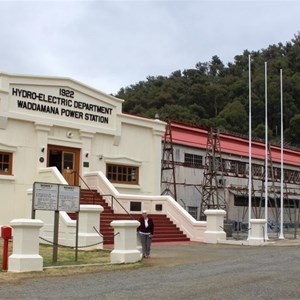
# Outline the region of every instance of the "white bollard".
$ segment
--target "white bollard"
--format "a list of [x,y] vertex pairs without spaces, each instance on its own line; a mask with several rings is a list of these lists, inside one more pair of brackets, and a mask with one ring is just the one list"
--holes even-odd
[[[84,250],[103,249],[103,237],[99,235],[100,231],[100,215],[104,210],[101,205],[80,205],[79,219],[78,240],[79,250]],[[88,246],[91,245],[90,247],[79,247],[82,246]],[[98,232],[95,231],[94,227],[95,227]]]
[[204,242],[207,243],[217,244],[219,240],[226,240],[226,234],[223,229],[224,227],[224,217],[227,213],[223,210],[219,210],[215,209],[216,210],[205,210],[204,213],[207,217],[207,228],[205,232],[204,233]]
[[130,221],[122,221],[115,221],[111,222],[111,226],[114,227],[114,249],[111,253],[111,263],[131,263],[139,261],[142,257],[141,253],[137,248],[137,228],[140,224],[139,222],[134,220]]
[[15,219],[10,222],[10,224],[13,229],[13,254],[9,256],[8,267],[8,272],[19,272],[42,271],[43,269],[43,258],[39,254],[39,230],[44,224],[41,220],[33,219]]
[[249,238],[248,239],[248,244],[251,245],[260,245],[264,243],[265,242],[264,233],[264,228],[266,225],[266,220],[264,219],[251,219],[250,222],[251,229],[251,234]]

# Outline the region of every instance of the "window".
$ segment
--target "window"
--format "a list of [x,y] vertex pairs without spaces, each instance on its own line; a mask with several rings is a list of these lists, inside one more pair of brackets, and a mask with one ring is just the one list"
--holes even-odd
[[[244,195],[235,195],[234,198],[234,206],[248,206],[248,196]],[[264,199],[262,199],[258,197],[252,197],[251,204],[252,207],[264,207]]]
[[175,149],[175,161],[180,161],[180,149],[176,148],[178,149]]
[[138,184],[138,167],[121,165],[108,164],[107,167],[107,177],[111,182],[115,183],[134,184]]
[[189,165],[202,165],[202,156],[194,154],[186,153],[185,152],[184,162]]
[[197,218],[197,216],[198,208],[193,206],[188,206],[188,210],[189,214],[195,218],[196,220]]
[[238,175],[245,176],[246,176],[246,163],[242,162],[238,162],[237,166],[238,172],[237,171]]
[[3,175],[12,175],[12,153],[6,152],[0,152],[0,174]]
[[130,204],[130,211],[139,211],[139,213],[142,209],[141,210],[142,205],[141,207],[141,202],[137,202],[131,201]]

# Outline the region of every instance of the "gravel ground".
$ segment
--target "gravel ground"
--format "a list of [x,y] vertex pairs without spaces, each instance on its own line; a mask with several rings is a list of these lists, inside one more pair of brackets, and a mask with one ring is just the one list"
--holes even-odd
[[26,279],[16,283],[6,283],[0,285],[0,299],[135,299],[203,299],[207,300],[222,299],[300,299],[300,246],[296,243],[280,242],[274,245],[251,247],[247,246],[225,245],[212,245],[197,243],[192,243],[160,245],[153,245],[151,258],[144,261],[143,267],[119,270],[98,271],[94,273],[81,275],[75,275],[64,277],[54,277]]

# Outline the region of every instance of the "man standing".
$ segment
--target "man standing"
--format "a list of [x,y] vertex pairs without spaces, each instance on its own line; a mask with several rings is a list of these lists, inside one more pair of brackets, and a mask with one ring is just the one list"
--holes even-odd
[[148,258],[150,257],[151,243],[154,230],[154,226],[152,218],[148,217],[147,211],[143,210],[145,211],[142,211],[142,217],[139,219],[140,225],[137,229],[139,233],[141,241],[142,247],[143,256],[144,258]]

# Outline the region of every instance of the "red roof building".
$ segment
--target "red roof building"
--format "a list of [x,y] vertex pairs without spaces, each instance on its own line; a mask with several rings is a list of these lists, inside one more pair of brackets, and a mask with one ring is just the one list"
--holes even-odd
[[[168,123],[166,133],[163,138],[164,142],[163,151],[172,144],[174,173],[169,167],[171,163],[166,160],[163,153],[162,168],[161,189],[163,194],[176,195],[176,201],[195,217],[199,219],[203,206],[205,194],[203,190],[207,187],[207,183],[212,184],[211,189],[218,190],[219,198],[222,194],[224,207],[228,210],[228,219],[246,221],[247,215],[245,214],[248,204],[249,162],[249,140],[245,137],[241,137],[225,133],[218,133],[218,140],[219,152],[216,161],[223,161],[217,164],[219,168],[215,174],[216,180],[208,179],[206,170],[209,169],[207,156],[210,150],[209,137],[210,132],[206,129],[175,123]],[[285,207],[299,206],[300,194],[300,151],[284,148],[283,154],[285,201]],[[264,199],[265,161],[265,143],[262,141],[252,140],[252,160],[253,202],[260,207],[260,212],[256,208],[257,214],[255,218],[263,216]],[[270,144],[268,155],[268,198],[270,210],[269,217],[277,222],[278,211],[271,214],[272,205],[278,207],[280,192],[281,168],[281,147]],[[167,161],[168,165],[165,171],[163,166]],[[285,219],[291,218],[285,212]],[[291,199],[297,202],[290,203]]]
[[[173,123],[171,125],[173,143],[184,145],[201,149],[206,149],[207,145],[208,131],[204,129]],[[249,154],[249,142],[247,138],[239,137],[232,135],[220,133],[220,146],[222,153],[230,155],[248,158]],[[292,166],[300,167],[300,151],[284,148],[283,155],[284,164]],[[265,160],[265,146],[264,142],[252,141],[252,157],[261,160]],[[278,163],[281,161],[280,156],[281,149],[277,146],[271,145],[272,161]]]

